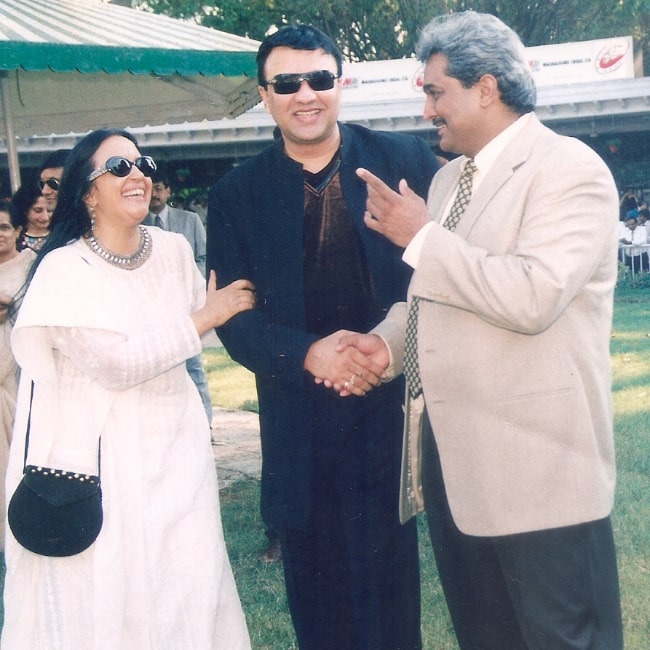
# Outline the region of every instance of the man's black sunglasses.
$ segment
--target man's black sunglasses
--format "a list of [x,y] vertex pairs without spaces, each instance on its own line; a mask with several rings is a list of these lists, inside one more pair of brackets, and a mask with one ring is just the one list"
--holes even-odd
[[103,174],[108,172],[117,177],[127,177],[134,165],[145,177],[151,177],[157,169],[155,161],[149,156],[145,156],[139,157],[133,162],[124,157],[118,156],[113,156],[107,160],[103,167],[96,169],[89,175],[87,180],[91,182]]
[[60,186],[60,181],[56,178],[53,177],[45,179],[38,179],[37,183],[41,193],[46,185],[52,190],[58,191]]
[[294,94],[299,90],[303,81],[306,81],[311,89],[315,91],[324,91],[332,89],[335,81],[339,76],[328,70],[319,70],[301,74],[290,73],[277,75],[272,79],[266,82],[267,85],[272,85],[277,94]]

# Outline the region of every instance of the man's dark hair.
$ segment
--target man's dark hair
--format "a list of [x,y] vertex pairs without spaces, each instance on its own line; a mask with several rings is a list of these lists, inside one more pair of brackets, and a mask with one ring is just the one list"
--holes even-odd
[[338,76],[342,74],[343,55],[338,47],[331,38],[315,27],[308,25],[302,24],[286,26],[266,38],[259,47],[257,55],[257,72],[259,85],[265,88],[267,87],[267,81],[265,77],[265,63],[271,51],[278,47],[286,47],[296,50],[305,50],[312,51],[320,49],[333,56],[336,61]]
[[154,184],[158,183],[162,183],[166,188],[170,188],[171,186],[169,174],[164,170],[157,169],[151,177],[152,183]]
[[171,188],[171,178],[170,171],[168,165],[166,161],[156,161],[157,167],[151,178],[153,184],[161,183],[167,188]]
[[39,169],[39,173],[46,169],[63,168],[66,166],[71,150],[67,149],[59,149],[49,154],[42,162]]

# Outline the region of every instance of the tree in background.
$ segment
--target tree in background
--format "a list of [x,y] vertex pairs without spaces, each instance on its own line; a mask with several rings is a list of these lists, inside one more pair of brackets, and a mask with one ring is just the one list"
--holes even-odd
[[271,30],[284,25],[301,22],[313,24],[333,38],[352,62],[412,57],[420,28],[436,15],[469,9],[494,14],[500,18],[520,35],[525,45],[530,46],[629,35],[634,37],[636,47],[643,51],[646,70],[650,70],[650,2],[646,0],[536,0],[526,2],[519,0],[373,0],[223,0],[212,6],[203,0],[132,0],[133,6],[178,18],[193,19],[201,25],[261,41]]

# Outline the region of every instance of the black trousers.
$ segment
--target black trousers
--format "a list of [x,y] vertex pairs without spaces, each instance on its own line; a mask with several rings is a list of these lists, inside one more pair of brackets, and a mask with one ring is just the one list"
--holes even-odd
[[454,524],[447,499],[437,449],[431,428],[427,421],[423,438],[423,489],[431,539],[443,588],[461,650],[623,650],[618,576],[610,518],[573,526],[498,537],[475,537],[462,534]]
[[308,530],[280,529],[288,602],[300,650],[417,650],[421,649],[419,572],[416,521],[401,527],[398,517],[399,472],[401,440],[401,414],[399,405],[378,395],[374,398],[340,398],[332,393],[319,395],[314,424],[323,437],[314,449],[312,480],[312,515]]

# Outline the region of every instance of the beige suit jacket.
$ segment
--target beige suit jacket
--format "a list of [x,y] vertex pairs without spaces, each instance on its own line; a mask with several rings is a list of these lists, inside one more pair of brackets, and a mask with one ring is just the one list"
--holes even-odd
[[[614,181],[602,160],[582,142],[555,134],[534,118],[531,126],[508,145],[477,190],[454,234],[438,224],[459,180],[461,159],[449,163],[434,177],[427,202],[434,224],[428,235],[408,293],[420,296],[418,351],[426,407],[439,450],[448,499],[456,525],[469,535],[494,536],[564,526],[606,517],[612,508],[615,483],[609,346],[614,288],[617,275],[618,200]],[[420,410],[407,399],[404,464],[400,514],[404,521],[423,508],[420,484]],[[407,304],[398,302],[375,331],[385,338],[394,357],[393,374],[401,372]]]

